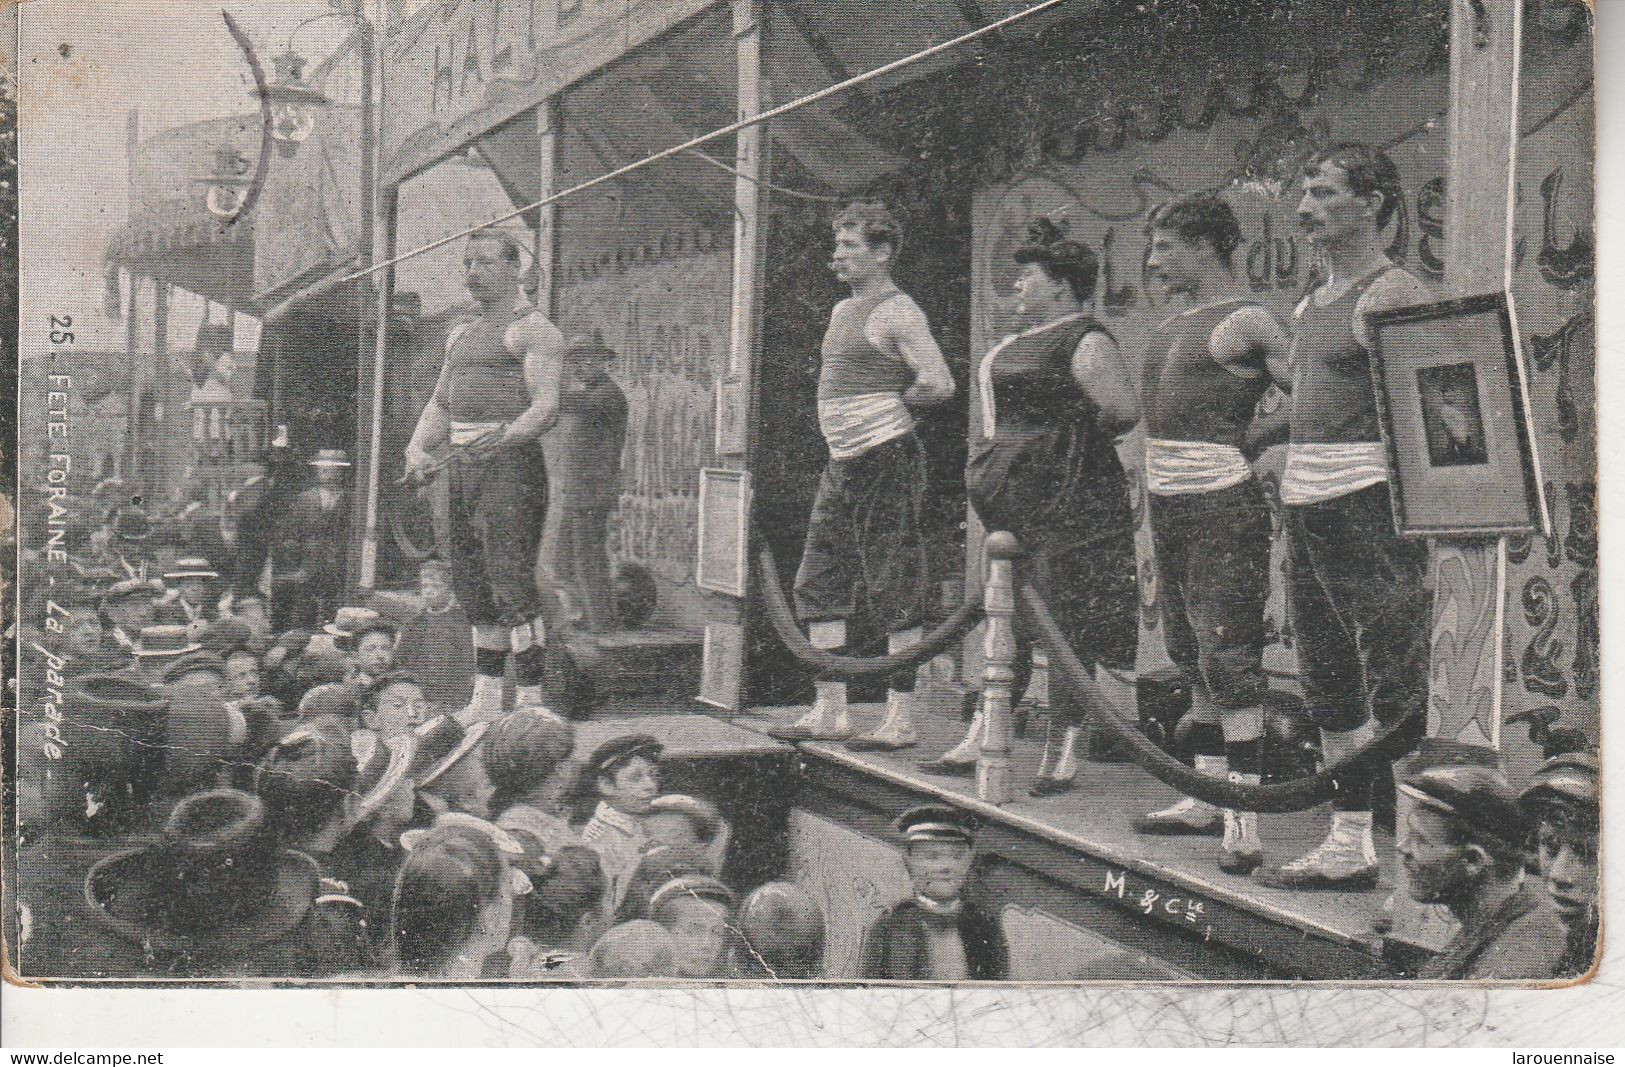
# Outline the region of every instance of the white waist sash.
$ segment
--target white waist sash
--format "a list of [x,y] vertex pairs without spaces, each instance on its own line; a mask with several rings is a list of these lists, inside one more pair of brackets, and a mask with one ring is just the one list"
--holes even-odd
[[1148,490],[1153,494],[1167,496],[1213,492],[1242,484],[1252,476],[1252,467],[1237,447],[1214,442],[1178,441],[1146,438],[1146,473]]
[[1341,497],[1387,480],[1387,466],[1383,443],[1377,442],[1300,443],[1290,443],[1280,491],[1282,502],[1289,505],[1312,504]]
[[464,446],[494,430],[501,430],[505,424],[499,421],[471,422],[452,421],[449,430],[450,442],[453,446],[460,447]]
[[914,420],[898,393],[892,392],[878,392],[820,400],[818,405],[819,425],[832,457],[836,459],[850,459],[886,442],[911,432],[914,428]]

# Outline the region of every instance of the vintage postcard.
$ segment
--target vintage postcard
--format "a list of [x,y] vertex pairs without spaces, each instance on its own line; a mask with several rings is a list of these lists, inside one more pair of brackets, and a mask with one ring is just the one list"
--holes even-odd
[[1595,979],[1602,922],[1593,12],[1579,0],[908,0],[223,0],[175,3],[32,0],[17,6],[18,72],[3,101],[18,156],[19,271],[14,720],[7,723],[4,967],[13,982],[46,987],[158,984],[820,986],[1148,983],[1496,983],[1544,996]]

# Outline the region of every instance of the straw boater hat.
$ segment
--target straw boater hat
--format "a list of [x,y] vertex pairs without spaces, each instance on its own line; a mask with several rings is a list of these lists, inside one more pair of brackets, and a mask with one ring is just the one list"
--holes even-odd
[[222,657],[212,651],[200,650],[178,656],[166,664],[161,677],[166,684],[175,682],[186,674],[201,671],[211,671],[224,680],[226,668]]
[[[528,874],[516,864],[526,856],[523,846],[506,831],[485,820],[463,812],[451,811],[439,814],[431,827],[408,829],[401,834],[400,841],[404,851],[413,851],[433,835],[446,830],[458,830],[484,836],[492,842],[503,856],[508,865],[508,875],[513,894],[519,896],[532,893],[534,884]],[[530,858],[528,865],[542,876],[552,869],[552,861],[545,856],[539,855]]]
[[414,731],[416,750],[409,772],[417,787],[422,788],[432,784],[473,751],[483,738],[490,725],[486,722],[477,722],[465,729],[451,716],[441,715],[422,724]]
[[651,917],[661,905],[675,899],[694,898],[712,901],[730,908],[736,903],[734,893],[724,883],[713,877],[703,874],[685,874],[672,879],[657,888],[650,894],[647,906]]
[[407,777],[415,749],[412,735],[400,735],[374,744],[370,752],[360,759],[356,777],[355,790],[360,799],[354,816],[355,823],[362,822],[374,815]]
[[133,653],[137,657],[143,659],[174,657],[198,651],[200,646],[193,641],[187,625],[154,625],[143,628],[139,633]]
[[339,608],[334,621],[323,626],[323,631],[337,638],[346,639],[358,638],[364,629],[371,628],[383,619],[379,613],[369,608],[348,606]]
[[163,593],[161,584],[152,580],[129,578],[114,583],[101,595],[100,604],[103,608],[120,601],[134,597],[140,596],[155,600]]
[[188,557],[177,560],[173,569],[164,573],[163,577],[167,580],[177,580],[189,578],[206,578],[217,579],[221,576],[209,563],[209,561],[201,557]]
[[309,462],[310,467],[328,467],[347,468],[351,466],[347,453],[341,449],[320,449]]

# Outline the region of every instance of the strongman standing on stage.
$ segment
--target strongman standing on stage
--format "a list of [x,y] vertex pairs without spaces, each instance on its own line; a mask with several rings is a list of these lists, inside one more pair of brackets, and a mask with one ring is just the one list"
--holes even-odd
[[481,308],[476,319],[451,331],[441,377],[406,450],[407,477],[422,480],[433,466],[432,452],[454,448],[450,469],[452,584],[472,626],[477,668],[472,701],[459,718],[466,723],[493,720],[502,713],[502,685],[507,656],[513,654],[520,706],[539,705],[546,659],[541,595],[535,579],[537,550],[547,508],[547,474],[539,439],[557,420],[564,343],[561,332],[526,300],[521,290],[520,247],[510,236],[498,230],[481,230],[467,240],[464,259],[466,286]]
[[[1218,196],[1196,193],[1161,206],[1149,217],[1147,272],[1170,293],[1186,296],[1195,306],[1164,321],[1153,334],[1142,368],[1147,485],[1160,610],[1169,655],[1192,687],[1194,728],[1183,731],[1198,771],[1248,784],[1259,784],[1265,679],[1262,663],[1271,527],[1268,505],[1241,448],[1256,406],[1271,380],[1271,364],[1284,374],[1288,342],[1272,314],[1246,297],[1231,264],[1243,235],[1233,210]],[[1231,873],[1250,873],[1263,861],[1256,812],[1220,812],[1204,802],[1189,799],[1137,820],[1138,832],[1158,834],[1202,834],[1224,829],[1218,866]]]
[[[821,649],[836,650],[847,644],[846,623],[854,611],[854,588],[861,578],[869,604],[884,614],[889,653],[917,644],[928,594],[921,517],[926,475],[923,449],[916,435],[910,405],[936,405],[953,397],[955,385],[921,308],[892,281],[891,271],[902,243],[901,228],[882,204],[867,202],[851,204],[834,222],[833,272],[851,287],[852,295],[835,306],[823,343],[817,414],[830,454],[816,494],[794,590],[798,616],[809,625],[810,642]],[[847,746],[859,750],[894,751],[917,743],[911,717],[914,671],[899,671],[889,682],[886,715],[878,729],[851,739]],[[798,739],[851,737],[845,682],[819,679],[813,708],[780,735]]]
[[[1395,532],[1369,362],[1367,314],[1430,299],[1421,282],[1389,259],[1385,230],[1403,201],[1398,169],[1382,151],[1359,143],[1327,147],[1310,162],[1298,214],[1299,226],[1324,257],[1328,277],[1297,306],[1287,381],[1278,383],[1292,392],[1288,458],[1281,486],[1290,556],[1290,601],[1307,709],[1320,727],[1324,759],[1330,765],[1345,759],[1374,737],[1373,720],[1388,725],[1427,704],[1429,600],[1423,586],[1428,556],[1425,542],[1400,538]],[[1266,884],[1305,888],[1369,888],[1376,884],[1378,869],[1372,835],[1372,776],[1345,774],[1333,799],[1332,827],[1324,842],[1299,860],[1258,873]]]

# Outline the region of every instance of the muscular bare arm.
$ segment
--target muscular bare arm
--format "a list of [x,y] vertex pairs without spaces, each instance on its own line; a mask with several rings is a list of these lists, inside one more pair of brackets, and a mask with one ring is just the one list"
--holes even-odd
[[1131,426],[1140,418],[1139,405],[1135,390],[1117,344],[1108,334],[1097,330],[1086,335],[1074,350],[1071,369],[1074,378],[1111,422],[1113,431],[1118,432]]
[[1272,380],[1279,380],[1288,374],[1289,340],[1274,316],[1261,306],[1246,306],[1228,316],[1215,328],[1210,339],[1210,349],[1216,362],[1237,377],[1252,380],[1267,376]]
[[564,338],[558,329],[538,314],[509,327],[511,339],[524,349],[524,376],[532,400],[529,408],[509,424],[504,434],[503,443],[507,445],[525,444],[535,440],[552,427],[559,415],[560,385],[564,356]]
[[450,424],[449,413],[439,400],[445,391],[449,362],[442,367],[435,391],[421,415],[405,451],[405,462],[408,475],[420,474],[432,461],[432,453],[444,448],[449,438]]
[[909,297],[903,296],[889,301],[877,310],[877,330],[904,363],[914,372],[915,380],[902,394],[902,399],[911,406],[927,406],[945,402],[954,396],[956,387],[939,346],[930,332],[929,324],[922,310]]

